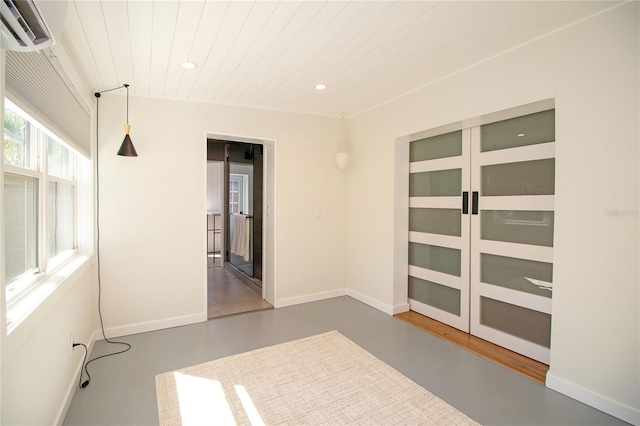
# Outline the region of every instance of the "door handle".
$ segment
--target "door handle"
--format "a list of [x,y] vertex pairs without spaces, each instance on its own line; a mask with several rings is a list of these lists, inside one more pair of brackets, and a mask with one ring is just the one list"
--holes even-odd
[[469,199],[468,195],[469,195],[467,191],[465,191],[464,193],[463,191],[462,206],[462,213],[464,214],[468,214],[468,210]]
[[477,215],[478,213],[479,205],[478,207],[479,201],[479,196],[478,191],[474,191],[472,194],[472,213],[473,215]]

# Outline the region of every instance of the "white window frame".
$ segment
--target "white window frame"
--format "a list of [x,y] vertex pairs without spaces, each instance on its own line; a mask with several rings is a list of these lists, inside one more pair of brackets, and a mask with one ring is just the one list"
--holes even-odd
[[[85,157],[49,130],[39,121],[10,99],[4,97],[4,109],[10,109],[22,116],[31,124],[30,141],[32,149],[31,168],[25,168],[4,163],[4,149],[2,155],[2,183],[6,173],[38,178],[37,236],[37,267],[15,278],[9,283],[5,283],[5,273],[0,278],[4,293],[6,321],[6,334],[10,333],[52,293],[58,283],[64,279],[67,274],[67,266],[75,264],[80,255],[78,234],[80,217],[78,178],[81,174],[80,169],[80,160]],[[50,182],[55,182],[72,185],[74,198],[73,249],[67,250],[51,258],[48,253],[47,228],[48,187]],[[45,135],[62,145],[75,156],[72,176],[66,179],[48,174],[47,142]],[[4,248],[5,240],[3,231],[3,237],[0,242]],[[4,110],[2,115],[4,120]]]

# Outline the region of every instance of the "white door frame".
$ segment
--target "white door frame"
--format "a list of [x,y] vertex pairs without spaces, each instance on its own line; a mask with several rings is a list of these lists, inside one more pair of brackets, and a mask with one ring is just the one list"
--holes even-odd
[[[213,139],[262,145],[264,166],[263,175],[263,241],[262,260],[263,268],[262,291],[262,298],[275,307],[276,303],[276,271],[275,267],[276,263],[275,240],[276,213],[277,211],[275,202],[276,198],[275,190],[276,186],[276,139],[231,134],[213,131],[205,131],[205,153],[206,151],[206,139]],[[207,308],[207,282],[205,273],[205,279],[203,284],[205,313]],[[206,187],[203,200],[206,200]],[[206,157],[204,162],[206,168]]]

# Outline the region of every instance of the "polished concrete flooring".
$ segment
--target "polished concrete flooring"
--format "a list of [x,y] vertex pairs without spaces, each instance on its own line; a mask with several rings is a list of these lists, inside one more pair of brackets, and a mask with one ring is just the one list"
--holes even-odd
[[208,270],[208,319],[263,309],[270,309],[273,307],[268,303],[257,293],[246,285],[239,279],[223,267],[210,267]]
[[[220,318],[197,324],[135,335],[119,339],[132,344],[132,349],[124,354],[102,359],[90,365],[91,383],[87,388],[77,390],[69,408],[64,425],[157,425],[158,419],[154,377],[158,374],[220,358],[333,330],[337,330],[365,349],[478,422],[485,425],[619,425],[623,422],[556,392],[402,321],[345,296],[336,298],[277,309],[260,311]],[[92,357],[114,348],[102,341],[95,344]]]

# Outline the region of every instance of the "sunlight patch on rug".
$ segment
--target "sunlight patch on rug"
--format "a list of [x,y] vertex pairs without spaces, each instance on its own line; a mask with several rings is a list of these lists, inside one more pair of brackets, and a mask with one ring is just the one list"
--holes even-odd
[[156,376],[156,389],[160,425],[167,425],[340,425],[352,424],[367,425],[475,425],[474,421],[357,345],[336,331],[325,333],[216,360]]

